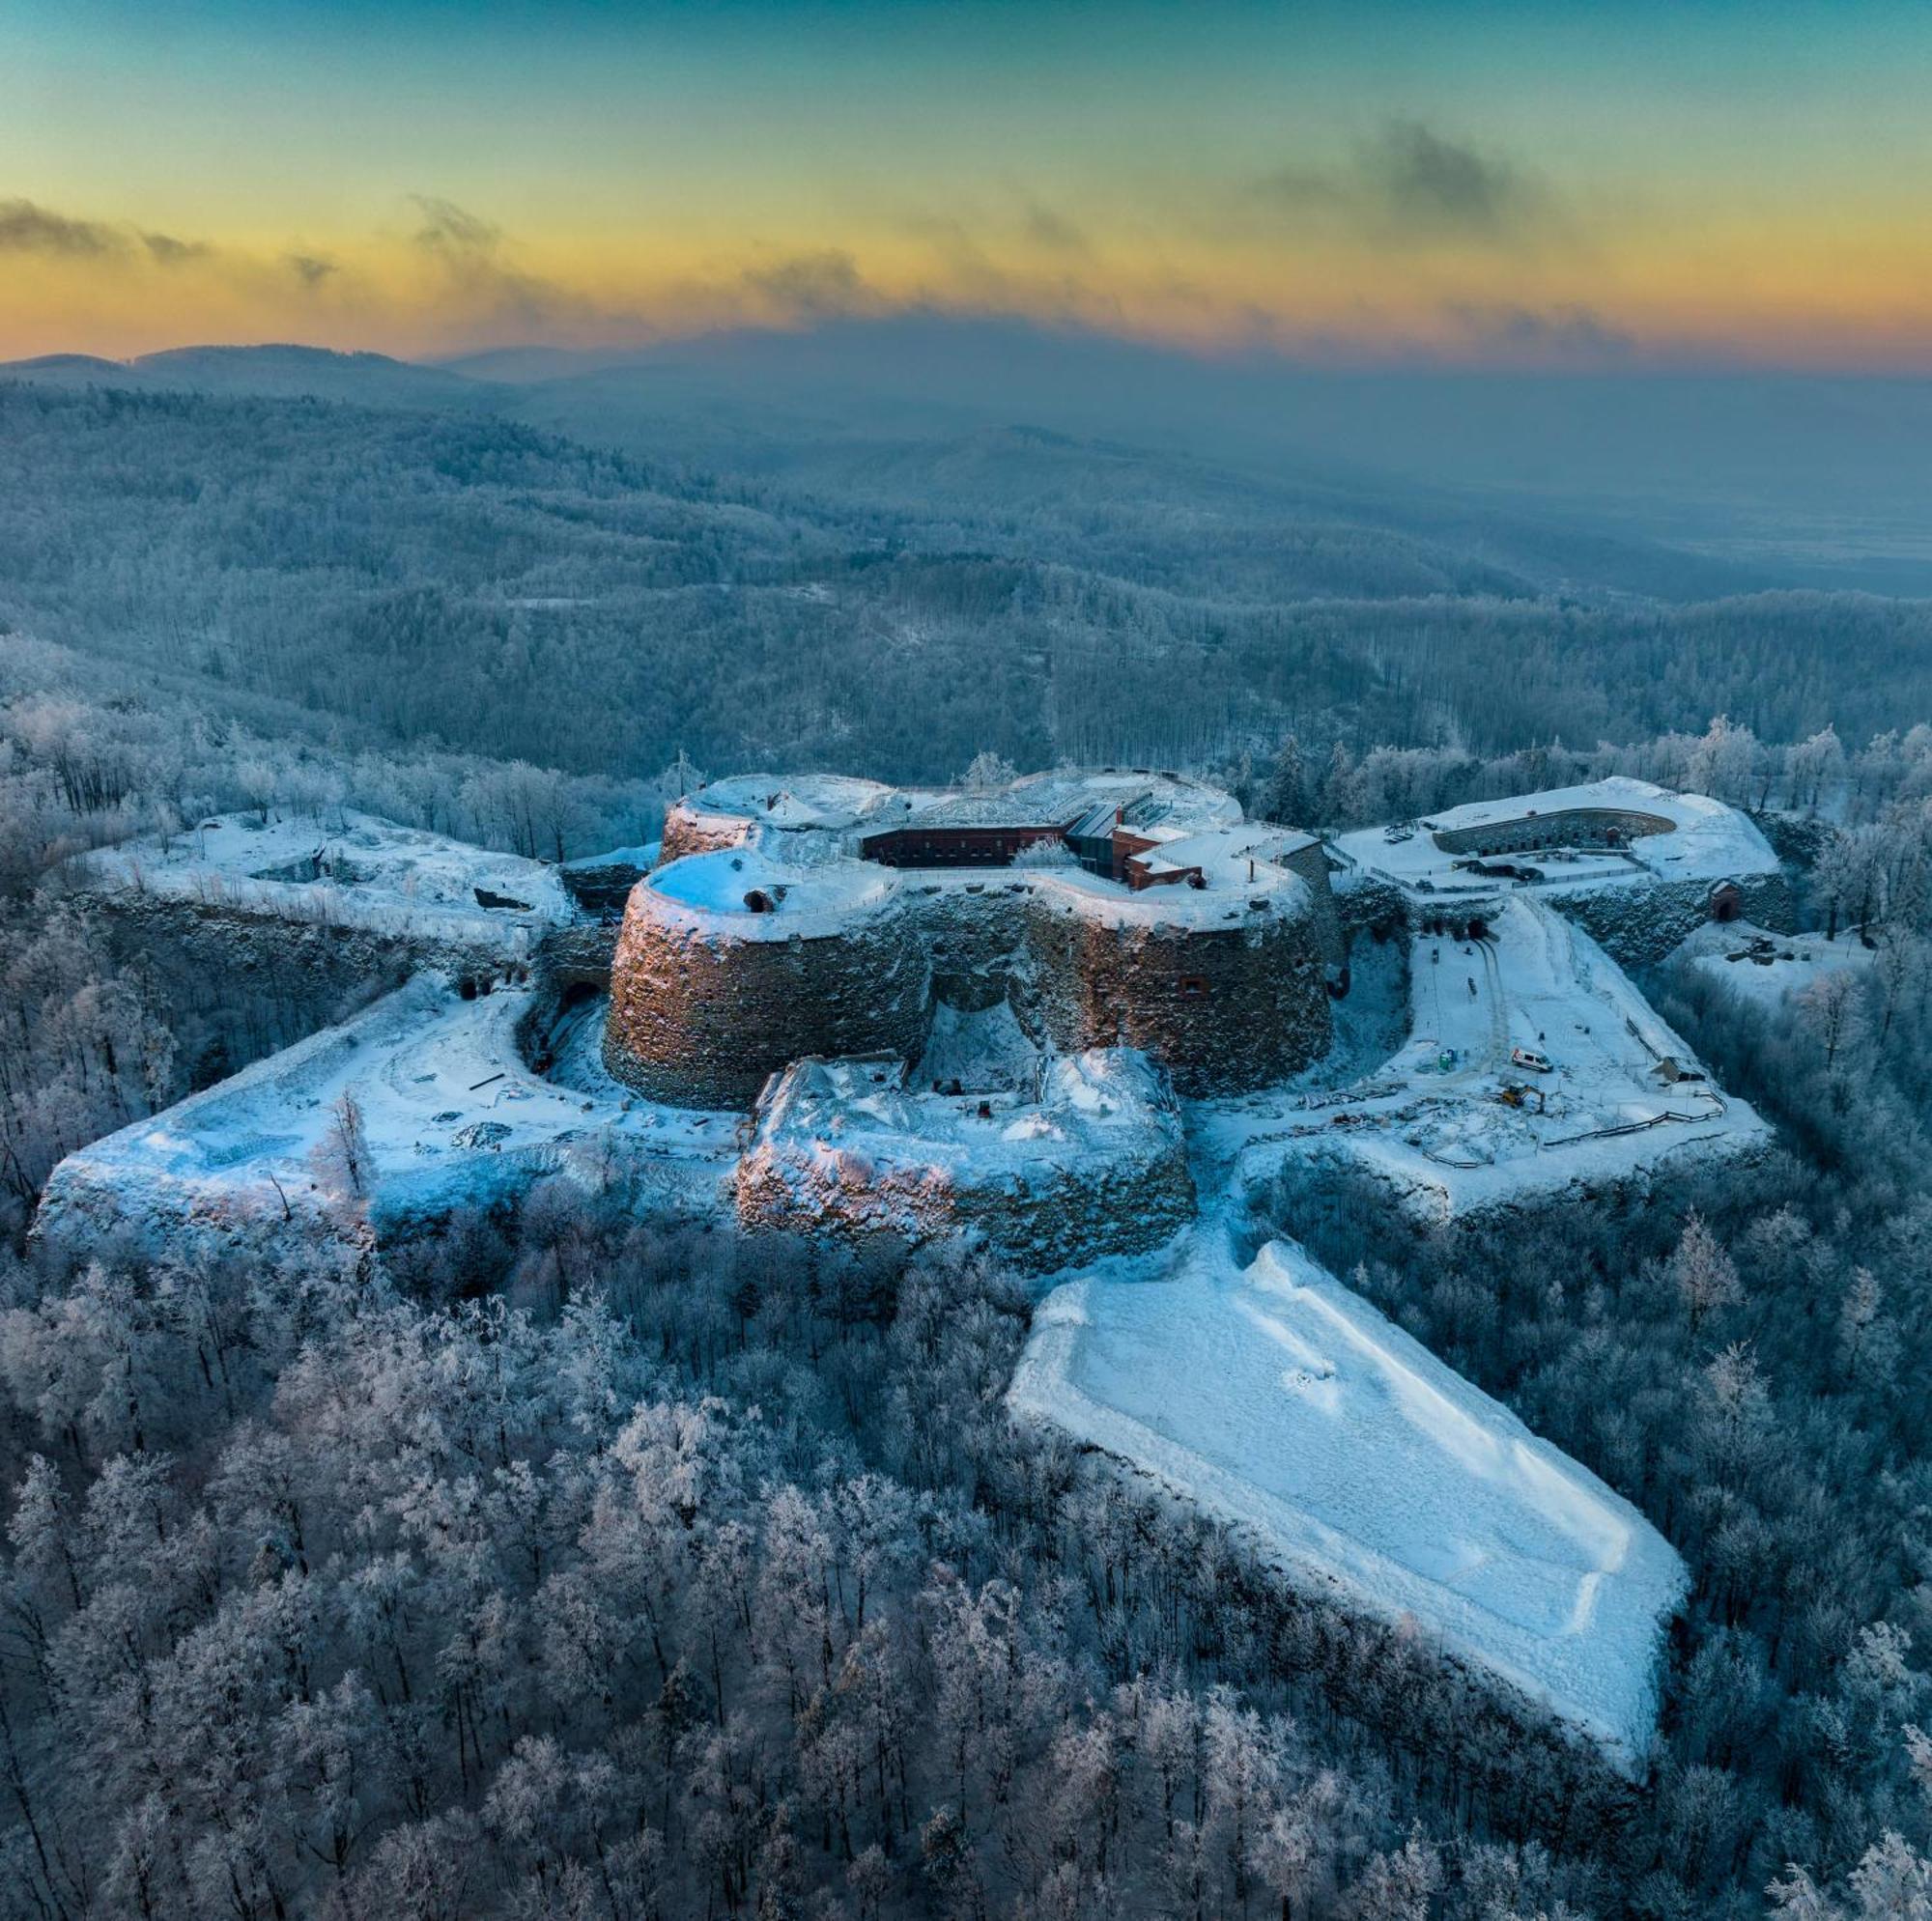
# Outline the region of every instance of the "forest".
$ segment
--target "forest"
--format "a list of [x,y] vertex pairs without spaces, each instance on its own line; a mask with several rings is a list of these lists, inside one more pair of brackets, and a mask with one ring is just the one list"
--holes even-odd
[[1774,1162],[1634,1210],[1538,1209],[1416,1239],[1346,1186],[1269,1197],[1254,1231],[1282,1219],[1389,1314],[1642,1506],[1690,1561],[1695,1593],[1671,1653],[1662,1758],[1645,1793],[1625,1793],[1381,1629],[1296,1604],[1217,1528],[1005,1418],[1000,1398],[1028,1324],[1028,1291],[980,1258],[866,1253],[651,1227],[622,1188],[544,1182],[512,1218],[468,1218],[383,1270],[307,1254],[181,1265],[106,1243],[76,1263],[16,1238],[51,1152],[173,1099],[212,1043],[231,1066],[341,1011],[203,992],[125,955],[59,878],[64,855],[185,809],[359,804],[509,845],[529,810],[492,803],[539,783],[577,844],[631,838],[654,818],[665,784],[596,779],[286,733],[259,695],[244,721],[128,693],[122,665],[22,642],[6,697],[5,1129],[14,1231],[0,1314],[0,1423],[8,1534],[0,1622],[1,1911],[25,1915],[1086,1915],[1449,1917],[1916,1913],[1932,1871],[1932,1748],[1926,1743],[1924,1402],[1912,1359],[1925,1339],[1932,731],[1770,747],[1732,721],[1587,756],[1279,745],[1227,768],[1258,809],[1350,824],[1614,767],[1725,792],[1802,846],[1811,914],[1879,949],[1856,987],[1776,1027],[1682,969],[1646,983],[1720,1074],[1781,1124]]
[[[1334,495],[1249,494],[1166,461],[1009,438],[976,445],[947,496],[889,469],[844,489],[592,446],[492,408],[94,385],[0,389],[0,1916],[468,1921],[468,1917],[1275,1921],[1670,1921],[1703,1915],[1869,1921],[1932,1913],[1932,1495],[1920,1355],[1932,1334],[1932,749],[1921,605],[1804,589],[1713,592],[1662,553],[1648,590],[1581,584],[1519,525],[1485,536]],[[71,878],[77,853],[241,805],[322,820],[346,805],[549,860],[642,842],[701,769],[826,764],[890,778],[954,778],[982,751],[1027,765],[1160,756],[1224,779],[1260,815],[1336,830],[1621,771],[1749,807],[1799,876],[1806,923],[1871,953],[1776,1017],[1680,962],[1639,982],[1721,1081],[1777,1124],[1777,1149],[1751,1170],[1416,1232],[1347,1181],[1290,1184],[1258,1198],[1252,1234],[1285,1229],[1431,1348],[1638,1505],[1687,1559],[1693,1592],[1672,1638],[1656,1770],[1633,1787],[1394,1631],[1294,1596],[1228,1532],[1003,1412],[1034,1294],[983,1257],[876,1244],[861,1253],[654,1223],[622,1182],[541,1181],[513,1213],[467,1214],[383,1263],[304,1248],[189,1260],[107,1239],[78,1255],[29,1238],[32,1203],[59,1156],[353,1009],[384,981],[206,979],[129,948]],[[1051,564],[1028,551],[1027,485],[1055,527]]]
[[1858,742],[1932,713],[1928,603],[1788,586],[1688,553],[1401,494],[1255,479],[1195,462],[1013,427],[876,447],[797,476],[696,464],[733,448],[669,433],[657,458],[649,426],[621,415],[606,443],[573,440],[479,403],[409,409],[269,393],[60,385],[0,380],[0,620],[39,639],[201,687],[216,712],[238,693],[282,703],[377,738],[623,778],[650,777],[682,749],[703,766],[862,767],[889,780],[941,780],[986,747],[1026,767],[1072,758],[1192,764],[1271,748],[1281,738],[1496,754],[1538,741],[1584,749],[1703,726],[1715,713],[1787,743],[1833,724]]

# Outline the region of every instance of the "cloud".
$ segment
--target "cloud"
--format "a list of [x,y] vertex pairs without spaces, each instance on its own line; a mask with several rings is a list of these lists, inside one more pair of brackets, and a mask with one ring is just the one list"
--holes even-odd
[[282,257],[282,263],[306,289],[313,290],[321,286],[324,281],[339,270],[336,263],[326,257],[299,252],[289,252]]
[[1393,216],[1404,224],[1426,230],[1493,235],[1515,227],[1540,212],[1541,191],[1510,162],[1437,135],[1418,122],[1393,122],[1360,157],[1360,166]]
[[1458,240],[1513,245],[1537,238],[1550,226],[1555,210],[1553,196],[1540,179],[1509,158],[1437,132],[1417,120],[1395,120],[1358,146],[1347,161],[1328,166],[1290,162],[1249,184],[1248,198],[1295,219],[1335,218],[1381,238],[1410,240]]
[[185,240],[123,223],[112,223],[63,214],[21,197],[0,201],[0,251],[108,264],[124,264],[144,254],[153,264],[173,268],[208,257],[215,251],[208,242]]
[[1504,352],[1513,358],[1550,362],[1596,364],[1627,360],[1640,345],[1635,336],[1584,306],[1570,305],[1545,310],[1508,304],[1492,306],[1452,303],[1443,310],[1447,319],[1479,349]]
[[585,317],[590,304],[562,286],[514,267],[504,256],[511,250],[502,228],[443,197],[412,193],[409,197],[422,217],[412,240],[424,256],[440,264],[470,323],[487,328],[505,326],[523,332]]
[[0,252],[18,252],[76,258],[98,258],[123,251],[126,238],[120,231],[103,223],[63,215],[24,199],[0,200]]
[[413,238],[416,245],[428,251],[443,253],[492,254],[498,248],[503,239],[502,229],[444,198],[412,193],[410,197],[421,214],[424,222]]
[[770,266],[747,269],[741,278],[744,286],[788,320],[811,323],[878,312],[883,304],[881,297],[865,280],[851,255],[843,250],[829,249],[790,257]]
[[1085,232],[1066,217],[1047,206],[1035,202],[1028,205],[1025,223],[1026,236],[1037,245],[1050,250],[1066,253],[1086,253],[1089,245]]
[[174,266],[208,257],[213,250],[210,243],[203,241],[187,241],[162,233],[145,232],[140,235],[141,241],[154,261],[163,266]]

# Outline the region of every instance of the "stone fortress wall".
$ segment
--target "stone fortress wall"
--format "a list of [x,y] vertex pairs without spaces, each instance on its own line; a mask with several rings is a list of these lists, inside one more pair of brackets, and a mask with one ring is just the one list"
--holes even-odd
[[1135,1056],[1094,1053],[1057,1062],[1030,1094],[945,1099],[909,1092],[901,1064],[892,1060],[799,1061],[767,1088],[754,1117],[753,1140],[739,1163],[734,1196],[739,1223],[748,1231],[827,1232],[856,1242],[883,1232],[913,1246],[963,1230],[1024,1271],[1046,1272],[1079,1260],[1144,1252],[1164,1242],[1193,1217],[1196,1203],[1180,1116],[1166,1078]]
[[[888,1052],[916,1060],[936,1001],[972,1012],[1008,1001],[1035,1041],[1063,1053],[1120,1046],[1143,1049],[1191,1096],[1243,1091],[1291,1075],[1325,1051],[1331,1031],[1324,968],[1343,957],[1343,937],[1319,842],[1286,836],[1280,862],[1269,861],[1273,831],[1248,828],[1218,869],[1210,854],[1238,812],[1223,794],[1174,780],[1186,807],[1210,809],[1208,872],[1193,882],[1133,890],[1116,880],[1048,867],[888,868],[850,857],[859,823],[903,819],[904,799],[856,781],[794,792],[773,778],[744,777],[681,802],[666,822],[666,862],[632,892],[615,952],[604,1059],[611,1074],[653,1099],[683,1105],[749,1107],[767,1078],[802,1057]],[[1057,805],[1084,798],[1077,776],[1062,776]],[[1111,774],[1101,796],[1126,789]]]
[[1602,807],[1567,807],[1544,813],[1531,808],[1516,818],[1437,831],[1432,835],[1437,847],[1448,853],[1489,856],[1563,847],[1616,847],[1649,835],[1675,832],[1674,822],[1661,815],[1629,808]]
[[892,1052],[913,1059],[923,1048],[929,1020],[928,963],[914,917],[896,902],[849,925],[811,934],[760,940],[720,934],[659,912],[647,884],[636,890],[615,949],[604,1059],[612,1076],[652,1099],[674,1105],[749,1109],[768,1078],[805,1056]]
[[[1611,957],[1626,967],[1647,967],[1664,960],[1687,937],[1713,918],[1713,884],[1705,880],[1660,882],[1640,889],[1604,890],[1567,894],[1551,900],[1550,904],[1592,935]],[[1788,931],[1796,925],[1795,900],[1786,875],[1779,873],[1742,876],[1723,885],[1736,891],[1738,918],[1774,932]]]
[[1043,894],[1029,902],[1026,917],[1028,968],[1015,1004],[1029,1026],[1060,1052],[1109,1046],[1139,1048],[1167,1068],[1180,1092],[1194,1097],[1244,1091],[1287,1078],[1327,1051],[1331,1031],[1321,925],[1309,910],[1248,917],[1236,926],[1201,928],[1171,924],[1108,924]]

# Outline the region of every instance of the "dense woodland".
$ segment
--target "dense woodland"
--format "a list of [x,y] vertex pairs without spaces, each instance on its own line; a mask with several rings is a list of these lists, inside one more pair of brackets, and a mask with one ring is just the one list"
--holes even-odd
[[[1350,577],[1197,526],[1213,591],[1159,577],[1180,563],[1102,479],[1087,555],[1073,516],[1051,569],[983,520],[948,548],[891,504],[810,510],[765,480],[729,486],[558,441],[487,412],[376,413],[305,400],[65,394],[2,392],[4,594],[16,629],[0,647],[0,1916],[81,1917],[956,1917],[1432,1921],[1923,1916],[1932,1909],[1926,1346],[1932,1336],[1932,754],[1918,607],[1806,594],[1708,604],[1553,595],[1524,563],[1457,558],[1418,591],[1381,526],[1331,546]],[[76,1259],[24,1240],[31,1201],[58,1155],[333,1017],[382,983],[209,982],[125,949],[65,871],[77,851],[239,805],[317,816],[348,805],[546,858],[642,840],[697,763],[806,760],[889,777],[955,775],[982,749],[1027,764],[1151,752],[1147,720],[1264,815],[1339,828],[1618,770],[1696,787],[1757,809],[1800,875],[1807,918],[1874,954],[1775,1021],[1677,966],[1642,982],[1719,1075],[1779,1124],[1771,1164],[1598,1211],[1554,1206],[1420,1235],[1335,1178],[1266,1196],[1251,1231],[1291,1230],[1430,1346],[1635,1501],[1687,1556],[1694,1596],[1673,1641],[1656,1775],[1632,1791],[1396,1634],[1285,1596],[1211,1525],[1003,1415],[1032,1297],[980,1258],[864,1255],[652,1225],[622,1186],[546,1181],[508,1218],[465,1218],[381,1268],[292,1246],[273,1258],[169,1258],[108,1243]]]
[[0,384],[0,617],[44,640],[232,692],[272,699],[384,738],[621,777],[651,777],[682,749],[705,766],[861,767],[885,778],[941,779],[988,746],[1023,766],[1099,758],[1174,763],[1267,750],[1286,732],[1350,749],[1449,747],[1487,756],[1533,742],[1631,742],[1727,715],[1768,740],[1798,741],[1831,722],[1858,741],[1932,713],[1932,613],[1926,604],[1810,591],[1749,592],[1750,578],[1685,555],[1418,503],[1254,483],[1189,463],[1014,429],[876,449],[855,472],[821,464],[799,480],[725,473],[650,456],[648,428],[630,423],[618,447],[564,439],[476,405],[414,411],[277,396]]

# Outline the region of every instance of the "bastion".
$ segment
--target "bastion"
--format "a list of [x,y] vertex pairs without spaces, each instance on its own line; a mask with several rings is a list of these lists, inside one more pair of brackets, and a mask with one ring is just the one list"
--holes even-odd
[[816,835],[842,834],[879,813],[904,812],[906,805],[892,787],[859,777],[830,775],[781,777],[753,774],[721,779],[678,800],[668,810],[662,834],[660,860],[666,863],[695,854],[737,846],[774,834]]
[[1046,1044],[1062,1051],[1112,1046],[1138,1048],[1165,1066],[1182,1094],[1207,1096],[1250,1090],[1288,1078],[1325,1052],[1332,1036],[1322,934],[1305,885],[1286,876],[1283,883],[1227,905],[1203,907],[1200,893],[1120,902],[1068,885],[1037,887],[1027,906],[1026,930],[1029,961],[1018,1005]]
[[676,860],[639,882],[628,903],[612,968],[604,1060],[612,1077],[653,1099],[685,1106],[749,1108],[769,1076],[809,1054],[891,1051],[912,1059],[921,1049],[928,1022],[927,959],[894,872],[838,859],[814,866],[784,865],[749,843]]
[[797,1062],[768,1086],[758,1105],[753,1141],[737,1169],[737,1213],[746,1230],[829,1231],[853,1241],[885,1232],[912,1246],[963,1230],[1025,1271],[1042,1272],[1107,1256],[1144,1252],[1162,1243],[1193,1217],[1195,1202],[1179,1114],[1167,1079],[1131,1050],[1094,1050],[1042,1062],[1034,1087],[950,1095],[913,1091],[895,1056]]

